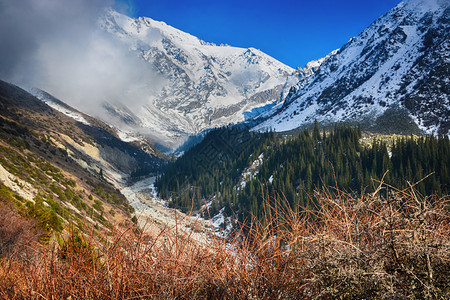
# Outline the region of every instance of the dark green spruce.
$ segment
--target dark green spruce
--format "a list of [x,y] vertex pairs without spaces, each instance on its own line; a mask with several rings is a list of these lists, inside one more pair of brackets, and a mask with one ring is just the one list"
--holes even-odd
[[224,206],[226,216],[236,217],[241,221],[252,215],[260,218],[264,212],[263,201],[264,197],[276,195],[284,197],[295,210],[314,205],[314,190],[326,187],[337,187],[348,192],[357,194],[373,191],[385,173],[384,182],[398,188],[404,188],[426,178],[415,186],[420,193],[427,195],[434,193],[448,193],[450,188],[450,143],[448,137],[406,137],[398,139],[389,148],[384,142],[376,142],[369,147],[360,145],[361,131],[357,128],[336,125],[332,130],[321,130],[316,123],[312,130],[307,129],[295,136],[285,136],[273,133],[254,133],[242,128],[231,127],[218,129],[208,133],[203,141],[192,148],[167,168],[164,174],[157,179],[156,186],[161,198],[170,199],[169,205],[186,211],[200,209],[205,203],[209,203],[209,212],[203,212],[213,217]]

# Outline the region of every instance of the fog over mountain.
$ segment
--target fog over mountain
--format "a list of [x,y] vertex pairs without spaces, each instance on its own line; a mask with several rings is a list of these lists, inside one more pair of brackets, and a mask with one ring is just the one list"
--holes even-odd
[[[138,105],[143,95],[150,94],[162,86],[163,80],[159,78],[151,65],[145,64],[135,55],[130,54],[128,47],[100,29],[98,25],[99,17],[112,2],[105,0],[54,1],[50,0],[34,1],[30,0],[12,1],[0,0],[0,36],[2,43],[0,50],[0,78],[24,87],[36,87],[50,92],[55,96],[83,111],[98,116],[100,113],[99,108],[103,101],[115,102],[124,97],[133,99],[132,105]],[[139,85],[139,78],[147,78],[147,86]]]

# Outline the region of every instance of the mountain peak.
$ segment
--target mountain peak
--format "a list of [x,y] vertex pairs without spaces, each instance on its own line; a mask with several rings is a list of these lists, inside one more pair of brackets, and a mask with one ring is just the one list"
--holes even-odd
[[450,62],[449,44],[450,34],[448,16],[449,1],[433,0],[408,0],[401,3],[374,22],[360,34],[352,39],[321,65],[313,75],[301,78],[289,94],[281,112],[276,112],[273,117],[256,127],[261,130],[272,129],[279,131],[290,130],[310,123],[317,119],[323,123],[344,122],[365,124],[368,129],[409,133],[427,132],[448,134],[450,127],[450,105],[448,85]]
[[[107,113],[118,122],[117,116],[124,116],[123,112],[127,110],[126,119],[132,119],[138,132],[150,132],[158,135],[158,143],[171,147],[180,142],[188,135],[196,134],[206,129],[244,121],[248,112],[280,100],[286,94],[292,83],[287,81],[288,76],[293,73],[293,69],[255,48],[242,48],[230,46],[219,46],[204,41],[164,23],[145,17],[134,19],[109,9],[100,20],[100,27],[132,51],[129,55],[136,55],[142,59],[143,66],[152,68],[163,84],[159,91],[155,89],[152,95],[143,95],[142,105],[127,109],[130,105],[126,99],[121,103],[109,103]],[[136,85],[143,86],[151,84],[144,79]]]
[[118,34],[121,38],[125,34],[129,37],[133,36],[139,39],[155,39],[170,38],[176,40],[179,42],[191,44],[196,46],[205,43],[196,37],[175,28],[162,21],[157,21],[147,17],[140,17],[135,19],[127,16],[116,11],[111,8],[108,8],[100,19],[100,27],[112,33]]

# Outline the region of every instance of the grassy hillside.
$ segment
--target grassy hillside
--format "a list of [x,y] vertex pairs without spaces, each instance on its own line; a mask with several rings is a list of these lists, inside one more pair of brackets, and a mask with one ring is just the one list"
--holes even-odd
[[101,231],[107,230],[115,224],[131,220],[131,214],[133,210],[124,197],[110,182],[120,175],[125,176],[141,168],[150,173],[157,173],[165,162],[156,155],[156,151],[144,151],[136,145],[125,143],[118,139],[116,134],[109,126],[88,116],[84,116],[90,125],[84,124],[52,108],[20,88],[0,81],[0,196],[3,204],[14,206],[23,217],[36,219],[37,225],[43,241],[49,242],[54,233],[66,232],[69,224],[77,224],[81,228],[94,228]]

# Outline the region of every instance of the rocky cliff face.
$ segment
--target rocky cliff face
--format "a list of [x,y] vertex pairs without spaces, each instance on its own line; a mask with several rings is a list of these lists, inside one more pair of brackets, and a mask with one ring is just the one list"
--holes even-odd
[[273,129],[279,131],[289,130],[311,123],[316,119],[323,123],[339,122],[362,123],[366,128],[409,133],[414,132],[440,133],[448,134],[450,129],[449,79],[450,57],[449,31],[450,5],[449,1],[433,0],[407,0],[398,5],[386,14],[378,19],[360,34],[334,53],[310,76],[302,77],[292,89],[282,108],[277,111],[272,111],[273,116],[255,128],[259,130]]

